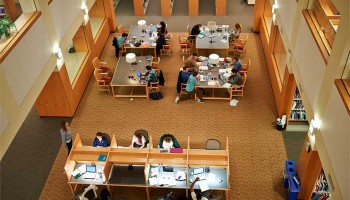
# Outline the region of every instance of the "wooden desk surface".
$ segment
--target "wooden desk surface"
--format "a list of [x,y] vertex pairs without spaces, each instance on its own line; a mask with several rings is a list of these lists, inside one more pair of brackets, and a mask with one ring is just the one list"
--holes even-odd
[[[144,40],[144,44],[145,43],[149,44],[147,48],[155,48],[155,46],[151,47],[151,43],[155,43],[156,41],[154,36],[157,36],[157,28],[155,25],[151,26],[147,26],[146,31],[146,33],[142,33],[142,29],[139,28],[138,25],[132,25],[128,34],[128,41],[132,42],[133,41],[133,37],[136,37],[135,41],[138,42],[141,40]],[[127,45],[126,43],[125,48],[146,48],[141,46],[139,47],[131,47],[128,43]],[[152,32],[152,37],[149,36],[149,33],[153,27],[154,30],[156,30]]]
[[[203,38],[196,37],[196,49],[228,49],[229,47],[229,41],[223,42],[221,41],[226,33],[228,33],[229,29],[230,28],[225,28],[227,29],[221,29],[223,30],[219,32],[215,30],[215,31],[213,34],[212,42],[213,41],[215,42],[210,44],[211,38],[207,36],[211,36],[210,32],[208,31],[204,31],[205,35]],[[202,30],[204,30],[204,25]]]
[[[229,188],[229,186],[227,180],[227,174],[228,176],[227,169],[225,168],[217,168],[209,167],[210,171],[209,173],[205,173],[207,178],[206,180],[201,180],[204,182],[206,182],[208,186],[211,190],[228,190]],[[192,183],[191,180],[194,180],[194,177],[197,176],[190,173],[189,174],[189,179],[187,180],[187,184],[189,185]],[[215,174],[215,178],[211,180],[208,179],[208,174],[210,173]],[[194,189],[199,189],[199,184],[201,181],[199,181],[195,184]],[[189,168],[189,172],[191,172],[193,169],[194,168]]]

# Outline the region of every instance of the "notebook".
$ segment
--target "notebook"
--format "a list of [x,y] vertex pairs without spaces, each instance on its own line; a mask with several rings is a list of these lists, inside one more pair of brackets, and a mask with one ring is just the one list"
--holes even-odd
[[199,183],[199,185],[201,192],[203,192],[209,190],[209,187],[205,181],[203,181]]
[[102,154],[100,156],[99,154],[98,160],[101,161],[106,161],[107,156]]
[[170,153],[183,153],[183,149],[181,148],[170,148]]

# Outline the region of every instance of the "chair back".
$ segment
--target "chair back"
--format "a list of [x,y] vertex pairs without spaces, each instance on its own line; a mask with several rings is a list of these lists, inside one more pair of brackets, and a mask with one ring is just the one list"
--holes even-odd
[[191,34],[191,29],[189,25],[187,25],[187,29],[189,37]]
[[134,133],[134,135],[140,134],[143,135],[146,141],[147,144],[149,142],[148,133],[147,131],[143,129],[138,129],[140,130],[136,130]]
[[95,68],[99,69],[101,66],[101,65],[100,61],[98,57],[95,57],[92,62],[94,68]]
[[249,58],[248,61],[246,64],[242,64],[242,70],[239,72],[244,72],[240,74],[244,75],[242,74],[245,72],[246,74],[249,70],[251,65],[251,61]]
[[219,141],[215,139],[208,139],[206,143],[206,145],[205,149],[208,150],[220,150],[220,147],[221,145]]
[[121,33],[125,33],[125,29],[123,25],[124,24],[120,24],[118,27],[118,33],[123,34]]
[[105,137],[107,141],[107,146],[110,146],[111,142],[110,136],[106,133],[102,133],[102,137]]
[[95,68],[94,71],[94,76],[96,80],[96,81],[100,81],[101,80],[101,76],[99,71],[98,68]]

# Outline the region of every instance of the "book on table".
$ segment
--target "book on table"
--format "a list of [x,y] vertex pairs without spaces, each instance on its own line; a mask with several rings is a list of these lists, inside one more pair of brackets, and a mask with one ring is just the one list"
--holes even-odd
[[99,154],[98,160],[101,161],[106,161],[107,156],[102,154],[100,156]]

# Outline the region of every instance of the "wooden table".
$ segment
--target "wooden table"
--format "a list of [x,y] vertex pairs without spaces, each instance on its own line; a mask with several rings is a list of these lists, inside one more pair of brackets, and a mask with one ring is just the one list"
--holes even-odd
[[[205,37],[201,38],[197,36],[196,39],[196,53],[199,55],[205,56],[209,56],[211,54],[217,54],[222,57],[226,57],[228,56],[229,46],[229,40],[223,39],[226,34],[227,36],[228,30],[229,32],[229,27],[222,28],[220,32],[216,30],[212,35],[208,30],[206,31],[206,26],[204,26],[200,29],[204,31]],[[213,35],[212,39],[209,36]],[[214,42],[213,43],[209,42],[212,40]],[[222,42],[225,41],[227,42]]]
[[[147,83],[145,84],[140,84],[139,81],[139,77],[137,77],[137,70],[138,70],[142,73],[146,73],[145,67],[148,65],[152,66],[152,59],[148,61],[147,62],[146,57],[136,57],[136,65],[130,65],[132,64],[126,62],[126,58],[124,57],[120,57],[117,64],[111,83],[112,90],[113,96],[114,98],[119,97],[144,97],[149,98],[149,93]],[[119,93],[115,90],[119,87],[120,89],[125,88],[130,88],[131,86],[131,90],[130,94],[116,94]],[[134,91],[135,88],[140,88],[140,87],[145,89],[145,94],[135,94]],[[131,77],[129,76],[133,76],[133,78]]]
[[[228,89],[222,85],[226,82],[226,77],[223,77],[224,81],[220,80],[219,77],[219,73],[221,77],[225,74],[223,72],[219,72],[220,69],[226,69],[227,64],[219,64],[221,65],[217,65],[217,67],[208,67],[208,70],[200,70],[198,74],[200,76],[208,77],[206,81],[199,81],[198,86],[197,84],[196,88],[210,89],[211,96],[203,96],[203,99],[207,99],[224,100],[231,100],[231,96],[224,97],[226,96],[215,96],[215,91],[218,90],[226,90]],[[224,72],[226,73],[230,73],[232,69],[228,69]],[[197,99],[197,95],[195,95],[195,99]]]
[[[135,26],[131,26],[126,43],[124,46],[127,52],[131,52],[136,54],[137,55],[142,56],[144,55],[144,51],[148,49],[152,50],[154,57],[156,57],[156,47],[154,44],[156,43],[157,29],[156,25],[148,26],[147,25],[146,32],[142,34],[142,29],[140,29],[136,24]],[[141,41],[139,40],[143,40],[142,45],[138,47],[132,46],[132,44],[139,42]],[[152,29],[152,37],[150,37],[149,33]],[[142,51],[139,54],[138,51]],[[135,38],[136,36],[136,39],[132,39]]]

